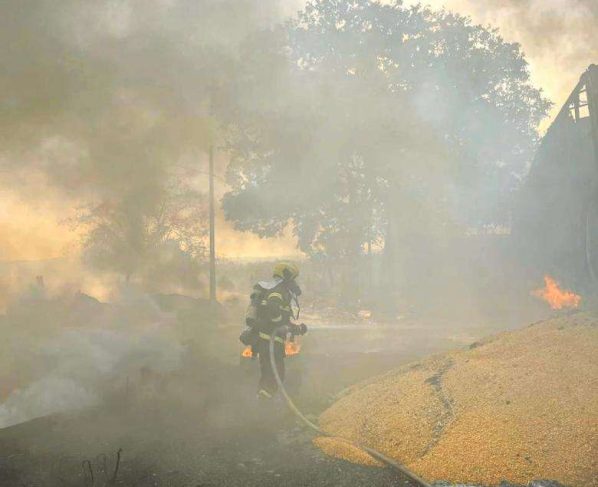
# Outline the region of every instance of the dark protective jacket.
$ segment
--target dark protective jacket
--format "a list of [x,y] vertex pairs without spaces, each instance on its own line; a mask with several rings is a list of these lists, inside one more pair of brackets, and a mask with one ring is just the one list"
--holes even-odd
[[269,340],[271,333],[280,326],[284,327],[277,334],[276,341],[280,343],[284,343],[284,338],[287,333],[298,334],[299,327],[290,322],[293,317],[292,304],[291,304],[293,297],[282,280],[278,279],[270,281],[262,281],[255,285],[251,298],[251,303],[248,309],[246,317],[246,324],[255,332],[256,336],[262,339]]
[[263,330],[268,332],[281,325],[289,325],[292,317],[291,301],[292,297],[290,293],[282,283],[269,290],[262,291],[261,298],[258,309],[258,320]]

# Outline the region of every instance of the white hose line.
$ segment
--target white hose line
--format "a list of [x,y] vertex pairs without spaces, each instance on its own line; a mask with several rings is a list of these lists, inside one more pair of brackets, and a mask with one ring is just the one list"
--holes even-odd
[[303,414],[296,406],[288,394],[280,377],[276,363],[274,352],[275,339],[278,328],[270,334],[269,347],[270,363],[278,386],[283,395],[290,410],[307,426],[319,434],[328,437],[335,438],[348,443],[366,452],[371,456],[376,459],[399,472],[417,484],[421,487],[433,487],[401,464],[372,448],[355,443],[348,439],[330,434],[324,431],[303,415]]

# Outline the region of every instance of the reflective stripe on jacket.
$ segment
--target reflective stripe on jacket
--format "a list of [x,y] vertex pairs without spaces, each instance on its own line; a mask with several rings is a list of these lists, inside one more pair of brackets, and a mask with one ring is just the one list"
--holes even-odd
[[[259,336],[260,338],[265,340],[270,341],[271,335],[261,332],[259,332]],[[285,341],[282,337],[278,336],[275,336],[275,341],[280,343],[284,345]]]
[[278,286],[266,294],[261,304],[263,308],[265,321],[274,326],[289,324],[292,316],[291,303],[291,294]]

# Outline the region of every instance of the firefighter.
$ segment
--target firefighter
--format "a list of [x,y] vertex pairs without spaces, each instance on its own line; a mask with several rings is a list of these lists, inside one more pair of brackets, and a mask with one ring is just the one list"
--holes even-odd
[[[299,269],[295,264],[287,262],[280,262],[275,265],[272,280],[259,282],[254,287],[246,318],[247,327],[240,337],[242,342],[252,346],[253,353],[258,355],[261,374],[258,389],[258,399],[271,399],[278,388],[271,365],[269,348],[271,335],[276,332],[274,348],[275,361],[280,378],[284,381],[285,371],[284,359],[285,355],[285,340],[288,335],[304,335],[308,329],[305,324],[294,324],[291,320],[298,318],[299,305],[298,300],[301,290],[296,281],[299,274]],[[293,305],[297,308],[297,315],[294,314]]]

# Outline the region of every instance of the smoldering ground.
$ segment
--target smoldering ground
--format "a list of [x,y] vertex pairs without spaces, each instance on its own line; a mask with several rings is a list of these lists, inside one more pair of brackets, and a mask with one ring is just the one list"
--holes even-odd
[[[62,295],[43,300],[38,296],[24,296],[19,303],[13,303],[2,321],[5,337],[3,359],[13,358],[3,371],[12,370],[20,382],[5,393],[1,415],[4,427],[0,436],[0,449],[3,460],[0,479],[7,485],[86,485],[92,482],[88,464],[81,463],[89,460],[96,484],[111,478],[118,449],[122,449],[117,485],[280,485],[280,481],[297,485],[362,485],[366,483],[385,485],[405,485],[402,480],[385,470],[365,468],[325,457],[311,445],[311,435],[304,432],[280,400],[266,406],[254,400],[258,365],[251,359],[239,366],[238,315],[212,317],[206,303],[173,296],[125,296],[119,301],[104,305],[88,297]],[[357,323],[344,329],[315,324],[303,343],[305,354],[288,359],[288,387],[303,410],[315,413],[330,403],[335,393],[357,381],[423,355],[455,346],[454,329],[449,336],[433,327],[425,329],[413,323],[379,328]],[[456,340],[466,344],[467,336]]]

